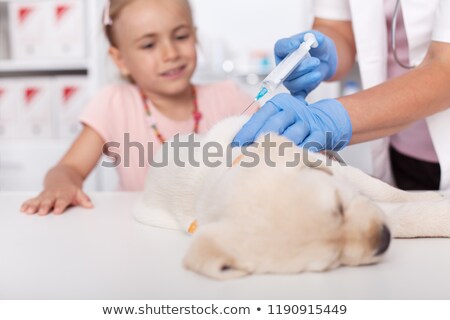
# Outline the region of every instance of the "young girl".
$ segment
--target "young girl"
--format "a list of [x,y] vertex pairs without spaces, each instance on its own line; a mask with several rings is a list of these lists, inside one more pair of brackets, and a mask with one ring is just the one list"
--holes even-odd
[[114,142],[114,153],[118,155],[121,162],[118,168],[121,191],[143,191],[145,178],[149,165],[142,157],[155,151],[166,140],[178,133],[203,133],[220,120],[231,115],[239,114],[253,100],[228,82],[203,86],[192,86],[191,79],[196,67],[196,30],[193,23],[191,9],[187,0],[113,0],[108,3],[105,13],[105,31],[110,44],[109,53],[123,76],[129,79],[129,84],[113,85],[105,88],[90,102],[81,117],[84,128],[63,159],[49,171],[45,179],[44,190],[40,195],[27,201],[22,205],[21,210],[28,214],[46,215],[50,212],[61,215],[69,205],[79,205],[85,208],[93,207],[92,202],[82,189],[83,182],[96,165],[103,153],[102,149],[107,142]]

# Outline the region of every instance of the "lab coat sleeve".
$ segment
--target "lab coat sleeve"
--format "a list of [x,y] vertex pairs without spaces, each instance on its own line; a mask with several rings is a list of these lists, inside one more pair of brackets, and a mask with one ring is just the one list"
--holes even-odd
[[324,19],[335,20],[347,21],[351,20],[351,12],[350,7],[349,0],[313,0],[313,5],[315,17]]
[[436,17],[435,22],[433,29],[432,40],[442,42],[450,42],[450,0],[440,0],[438,9],[436,13]]

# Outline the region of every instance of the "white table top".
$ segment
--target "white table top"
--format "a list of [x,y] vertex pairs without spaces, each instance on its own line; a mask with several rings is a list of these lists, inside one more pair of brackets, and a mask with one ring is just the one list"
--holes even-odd
[[394,240],[383,262],[378,265],[352,268],[344,267],[325,273],[307,273],[295,275],[276,275],[254,276],[238,280],[222,282],[208,279],[183,269],[181,262],[190,242],[190,237],[179,232],[150,228],[134,221],[129,211],[138,195],[129,193],[99,193],[91,195],[95,206],[92,210],[73,208],[65,215],[41,217],[19,214],[19,206],[31,194],[15,193],[0,193],[0,299],[265,299],[269,300],[278,299],[450,299],[450,239],[428,239]]

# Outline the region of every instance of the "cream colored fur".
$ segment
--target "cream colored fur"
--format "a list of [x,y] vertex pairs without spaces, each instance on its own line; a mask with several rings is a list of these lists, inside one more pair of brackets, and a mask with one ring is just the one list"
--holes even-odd
[[[376,263],[381,259],[380,247],[387,248],[389,241],[386,224],[394,237],[450,237],[450,200],[434,192],[410,193],[399,190],[367,175],[358,169],[331,162],[322,154],[310,153],[293,145],[283,138],[272,134],[270,138],[277,148],[270,148],[270,159],[276,164],[273,168],[263,160],[269,158],[268,149],[261,146],[263,138],[258,140],[259,146],[249,149],[260,156],[260,163],[252,167],[244,167],[253,159],[241,154],[241,148],[232,148],[232,156],[214,159],[222,161],[222,165],[216,168],[210,168],[201,161],[202,148],[196,148],[195,159],[202,164],[198,167],[191,166],[179,167],[173,161],[173,150],[169,147],[169,166],[150,169],[146,188],[135,210],[135,216],[138,221],[149,225],[187,231],[193,221],[198,221],[198,231],[194,234],[191,246],[184,260],[185,267],[210,277],[220,279],[229,279],[256,273],[296,273],[306,271],[324,271],[343,265],[359,265]],[[224,120],[217,125],[205,136],[195,137],[202,146],[212,141],[220,144],[225,150],[237,132],[246,121],[247,117],[235,117]],[[288,166],[295,157],[303,159],[295,166]],[[179,155],[181,159],[187,160],[189,155],[186,150]]]

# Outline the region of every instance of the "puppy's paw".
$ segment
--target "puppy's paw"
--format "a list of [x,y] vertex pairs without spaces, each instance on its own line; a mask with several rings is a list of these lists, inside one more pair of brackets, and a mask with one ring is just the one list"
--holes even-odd
[[413,195],[415,199],[415,201],[428,201],[443,200],[446,198],[445,195],[441,194],[440,192],[432,191],[427,191],[423,192],[414,192]]
[[213,239],[209,236],[205,235],[199,235],[194,240],[185,257],[183,263],[185,268],[211,278],[219,280],[225,280],[239,278],[250,274],[251,270],[242,264],[231,254],[227,252]]
[[391,212],[389,215],[390,224],[393,228],[393,236],[396,238],[409,238],[432,237],[443,237],[450,238],[450,199],[445,198],[438,201],[428,201],[404,203],[395,208]]

